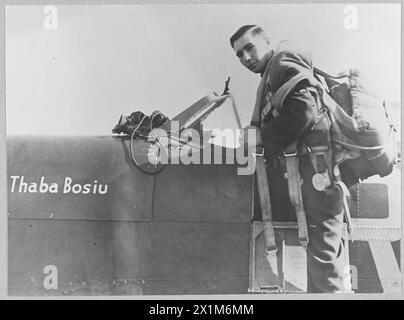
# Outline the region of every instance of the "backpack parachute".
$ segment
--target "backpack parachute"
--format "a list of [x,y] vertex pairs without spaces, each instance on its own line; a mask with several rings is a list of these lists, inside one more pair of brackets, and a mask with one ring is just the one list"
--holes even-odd
[[[329,95],[337,103],[330,108],[331,100],[326,98],[322,100],[329,111],[333,129],[331,135],[337,151],[337,162],[342,162],[340,167],[343,180],[349,180],[346,184],[351,184],[377,174],[382,177],[391,173],[396,159],[396,154],[394,137],[395,129],[389,116],[387,103],[366,91],[361,80],[360,74],[356,69],[351,69],[348,74],[337,77],[333,77],[315,68],[315,76],[319,75],[323,77],[329,89]],[[341,82],[335,81],[345,78],[349,81]],[[355,129],[349,126],[354,123]],[[341,117],[342,112],[346,114]]]
[[[307,80],[312,87],[315,95],[329,119],[330,127],[319,129],[320,122],[316,123],[312,129],[306,136],[304,140],[307,145],[311,145],[317,131],[321,135],[327,136],[328,132],[333,142],[334,156],[334,165],[338,165],[342,180],[349,186],[374,175],[385,176],[391,173],[396,160],[396,151],[394,137],[396,130],[390,119],[386,102],[367,92],[364,88],[358,71],[353,69],[347,74],[339,76],[332,76],[314,67],[314,73],[302,72],[293,77],[279,88],[271,98],[272,105],[275,110],[280,110],[286,97],[300,81]],[[326,86],[321,80],[321,76],[325,80]],[[344,82],[340,82],[340,79],[348,79]],[[320,118],[324,120],[324,112]]]

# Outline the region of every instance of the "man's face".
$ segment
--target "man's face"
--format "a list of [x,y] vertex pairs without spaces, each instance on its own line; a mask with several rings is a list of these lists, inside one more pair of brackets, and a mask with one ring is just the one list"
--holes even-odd
[[272,48],[267,38],[263,34],[258,34],[252,35],[250,30],[246,32],[246,33],[234,42],[234,50],[241,63],[247,68],[251,71],[255,73],[262,73],[264,72],[272,52]]

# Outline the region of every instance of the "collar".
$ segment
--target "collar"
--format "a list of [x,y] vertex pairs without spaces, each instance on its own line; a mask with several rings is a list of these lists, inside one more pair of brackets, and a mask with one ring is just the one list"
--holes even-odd
[[260,73],[261,78],[263,77],[266,72],[267,74],[267,68],[268,70],[269,66],[271,63],[274,56],[275,51],[272,48],[270,52],[270,57],[269,57],[267,65],[265,69],[262,73]]

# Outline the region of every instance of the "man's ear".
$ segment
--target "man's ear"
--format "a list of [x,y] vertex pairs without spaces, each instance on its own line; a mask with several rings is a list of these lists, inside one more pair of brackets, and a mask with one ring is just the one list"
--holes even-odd
[[267,36],[265,36],[264,39],[267,44],[267,45],[271,45],[271,42],[269,37]]

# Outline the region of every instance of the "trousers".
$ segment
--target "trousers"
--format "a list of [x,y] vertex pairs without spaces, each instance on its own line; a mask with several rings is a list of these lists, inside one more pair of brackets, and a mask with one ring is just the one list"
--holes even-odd
[[[311,162],[308,156],[300,157],[299,166],[300,173],[303,179],[302,192],[303,203],[306,215],[308,227],[309,239],[307,250],[307,292],[312,293],[327,293],[350,292],[350,282],[349,267],[346,262],[345,255],[345,244],[343,238],[343,195],[339,188],[334,188],[329,194],[315,190],[312,184],[312,177],[315,173]],[[290,202],[287,181],[284,176],[283,170],[279,165],[277,166],[267,160],[267,170],[272,208],[274,221],[296,221],[296,217],[294,208]]]

